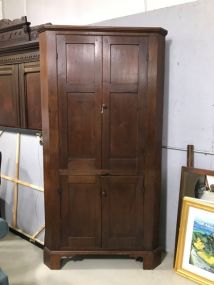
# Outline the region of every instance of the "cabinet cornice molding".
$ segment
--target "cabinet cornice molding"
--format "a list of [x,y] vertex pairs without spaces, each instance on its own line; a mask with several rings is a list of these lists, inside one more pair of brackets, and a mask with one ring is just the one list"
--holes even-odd
[[26,62],[39,61],[40,56],[39,55],[39,51],[35,51],[35,52],[19,54],[17,54],[5,56],[0,57],[0,64],[8,64],[21,63]]

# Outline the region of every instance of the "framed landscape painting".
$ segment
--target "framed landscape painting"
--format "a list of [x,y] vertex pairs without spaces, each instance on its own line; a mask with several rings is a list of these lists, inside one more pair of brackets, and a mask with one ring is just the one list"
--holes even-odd
[[181,215],[181,220],[179,232],[178,241],[177,251],[175,263],[175,271],[181,275],[197,282],[200,284],[213,285],[214,283],[214,203],[210,203],[197,199],[186,197],[184,197]]

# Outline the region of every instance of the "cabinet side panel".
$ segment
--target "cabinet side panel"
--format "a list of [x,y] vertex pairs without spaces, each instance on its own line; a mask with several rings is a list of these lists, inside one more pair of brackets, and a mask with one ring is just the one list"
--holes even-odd
[[[145,249],[150,250],[159,246],[159,226],[160,206],[161,184],[161,158],[162,136],[163,100],[164,74],[164,54],[165,44],[164,37],[160,35],[155,35],[150,37],[149,44],[149,56],[148,79],[147,105],[148,107],[147,111],[146,134],[146,142],[145,165],[145,191],[144,210],[145,212],[144,227],[148,229],[145,233],[144,240]],[[149,215],[145,213],[150,213]]]
[[41,104],[42,112],[42,127],[44,139],[44,167],[45,171],[44,176],[45,198],[45,221],[46,225],[45,242],[46,247],[52,250],[59,248],[60,242],[60,190],[58,170],[59,168],[59,141],[58,118],[58,109],[57,86],[56,51],[56,47],[55,32],[44,32],[40,34],[40,49],[41,53],[40,60],[41,75],[40,73],[41,83],[41,88],[42,100]]

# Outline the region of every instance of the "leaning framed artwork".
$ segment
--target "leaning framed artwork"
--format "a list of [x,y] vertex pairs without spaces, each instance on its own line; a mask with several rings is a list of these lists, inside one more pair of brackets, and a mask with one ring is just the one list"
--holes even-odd
[[214,203],[209,203],[205,201],[199,199],[184,197],[181,215],[181,220],[179,232],[177,250],[175,264],[175,271],[179,274],[187,278],[195,281],[200,284],[213,285],[214,283]]
[[183,166],[181,170],[181,175],[180,188],[179,199],[177,217],[177,226],[176,230],[175,247],[175,256],[176,254],[177,242],[178,236],[178,232],[180,224],[181,210],[182,203],[184,195],[185,196],[195,198],[208,201],[210,202],[214,202],[214,172],[213,170],[201,169],[189,167],[185,167]]
[[181,170],[181,171],[180,195],[179,193],[179,196],[181,202],[183,198],[185,196],[196,198],[214,202],[214,172],[213,170],[201,169],[189,167],[185,167],[183,166]]

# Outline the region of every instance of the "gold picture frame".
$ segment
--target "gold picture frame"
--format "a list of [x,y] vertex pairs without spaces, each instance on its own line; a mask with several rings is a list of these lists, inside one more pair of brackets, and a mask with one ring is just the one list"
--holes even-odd
[[[177,246],[179,227],[180,227],[181,211],[182,203],[183,199],[185,196],[193,198],[195,198],[203,200],[207,200],[207,202],[214,202],[214,192],[211,192],[211,186],[214,186],[210,184],[214,182],[214,171],[212,170],[202,169],[190,167],[187,167],[183,166],[181,170],[180,190],[179,197],[178,205],[177,218],[176,234],[175,241],[175,245],[174,262],[175,264],[175,259]],[[203,194],[199,193],[200,194],[197,193],[199,188],[208,191],[203,191]]]
[[214,203],[210,203],[197,199],[188,197],[184,197],[183,202],[181,216],[181,220],[178,239],[178,243],[175,264],[175,271],[179,274],[200,284],[210,285],[214,285]]

